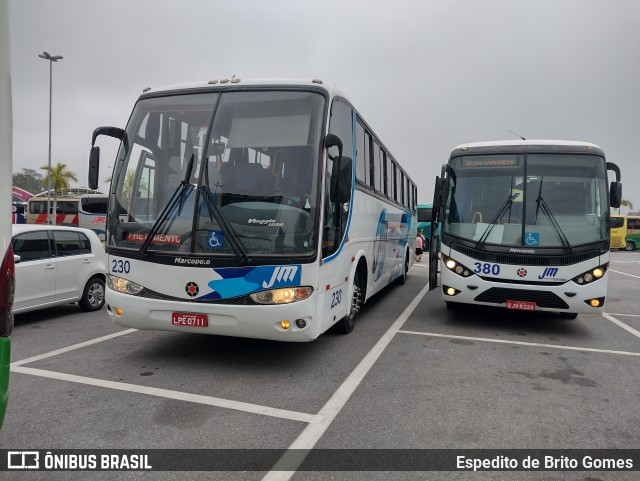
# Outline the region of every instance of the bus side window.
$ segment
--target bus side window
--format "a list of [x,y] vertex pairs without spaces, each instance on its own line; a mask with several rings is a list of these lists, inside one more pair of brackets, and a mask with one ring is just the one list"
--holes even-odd
[[[337,158],[338,150],[335,146],[327,151],[327,165],[325,183],[324,220],[322,239],[322,256],[326,257],[334,253],[339,247],[347,227],[350,204],[335,204],[330,201],[330,183],[334,162],[332,158]],[[341,101],[335,100],[332,107],[331,116],[330,132],[338,136],[343,141],[343,156],[351,158],[353,150],[353,114],[350,106]]]

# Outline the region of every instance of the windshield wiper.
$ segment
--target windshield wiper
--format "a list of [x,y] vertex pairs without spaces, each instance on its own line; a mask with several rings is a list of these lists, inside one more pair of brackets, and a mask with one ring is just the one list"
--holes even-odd
[[242,246],[236,233],[226,220],[220,211],[215,202],[212,198],[208,186],[208,181],[206,185],[200,185],[198,188],[207,205],[210,215],[212,215],[225,234],[227,234],[232,248],[237,257],[239,257],[243,263],[249,263],[251,260]]
[[536,225],[539,211],[540,209],[546,215],[549,220],[551,225],[556,232],[561,242],[563,247],[567,252],[572,253],[572,247],[566,236],[562,230],[559,224],[541,195],[542,190],[543,178],[545,177],[541,177],[539,191],[536,201],[537,204],[535,216],[534,225]]
[[210,183],[209,178],[208,162],[206,162],[201,177],[205,181],[200,183],[198,189],[201,195],[204,199],[208,207],[210,219],[214,218],[223,231],[228,237],[232,248],[236,256],[244,263],[249,263],[251,260],[242,245],[234,229],[226,220],[211,195],[209,187]]
[[494,218],[489,224],[481,236],[476,243],[476,248],[478,248],[484,244],[489,236],[493,228],[502,218],[508,210],[511,214],[511,208],[514,201],[516,195],[512,193],[512,189],[510,186],[510,193],[498,212]]
[[150,230],[139,251],[140,255],[145,255],[153,239],[175,205],[179,201],[181,201],[180,210],[182,210],[184,196],[188,189],[192,186],[189,181],[193,167],[195,157],[193,153],[189,160],[186,171],[185,176],[178,186],[161,212],[158,218]]

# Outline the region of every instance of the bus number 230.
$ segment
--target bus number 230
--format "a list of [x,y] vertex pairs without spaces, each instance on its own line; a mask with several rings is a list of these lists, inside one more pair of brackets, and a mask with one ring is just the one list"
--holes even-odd
[[125,261],[113,259],[111,262],[112,262],[112,268],[111,272],[116,273],[124,273],[128,274],[130,271],[130,263],[129,261]]
[[341,289],[332,293],[331,304],[331,309],[332,309],[341,303],[342,294],[342,290]]
[[497,264],[484,263],[476,262],[474,265],[475,269],[474,269],[476,273],[499,275],[500,271],[500,266]]

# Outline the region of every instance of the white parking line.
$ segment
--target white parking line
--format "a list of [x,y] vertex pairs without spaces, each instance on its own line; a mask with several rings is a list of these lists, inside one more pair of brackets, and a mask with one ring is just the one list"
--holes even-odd
[[626,273],[624,272],[618,271],[611,269],[609,269],[609,271],[624,275],[640,279],[640,276],[635,275]]
[[317,415],[279,409],[265,406],[213,397],[193,394],[120,382],[117,382],[62,373],[20,366],[12,365],[11,372],[26,374],[70,382],[153,396],[208,405],[223,408],[308,423],[315,422]]
[[623,316],[636,317],[640,317],[640,315],[636,314],[631,314],[613,313],[608,313],[609,315],[614,316]]
[[640,332],[621,321],[612,316],[611,314],[603,313],[602,316],[609,320],[620,327],[624,329],[628,332],[637,337],[640,338]]
[[399,334],[417,335],[431,337],[447,338],[474,341],[518,345],[533,347],[540,347],[557,349],[581,351],[624,355],[640,357],[640,352],[634,352],[610,350],[591,348],[570,346],[550,344],[536,343],[486,338],[482,338],[467,336],[452,335],[415,331],[409,331],[399,330]]
[[[291,445],[289,450],[302,449],[312,449],[328,428],[380,356],[429,290],[427,285],[419,293],[351,373],[318,413],[316,420],[308,425]],[[288,481],[296,471],[279,471],[282,462],[289,466],[299,466],[304,460],[299,451],[293,455],[287,451],[271,470],[264,476],[263,481]]]
[[129,329],[122,331],[76,344],[63,348],[59,349],[18,361],[11,363],[12,368],[43,359],[51,357],[74,350],[115,338],[137,331],[136,329]]

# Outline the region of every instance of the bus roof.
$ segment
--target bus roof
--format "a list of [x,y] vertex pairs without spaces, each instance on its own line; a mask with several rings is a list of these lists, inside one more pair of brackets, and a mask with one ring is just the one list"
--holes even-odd
[[334,84],[316,79],[270,78],[254,78],[242,79],[235,77],[231,78],[223,78],[168,85],[145,89],[142,96],[150,94],[175,91],[196,90],[206,90],[214,88],[219,89],[236,89],[240,87],[310,87],[321,88],[327,91],[333,96],[344,96],[338,87]]
[[589,142],[558,140],[519,140],[514,140],[490,141],[460,144],[452,150],[451,157],[472,153],[499,153],[522,152],[575,152],[573,153],[583,152],[596,153],[604,156],[602,149],[595,144]]

